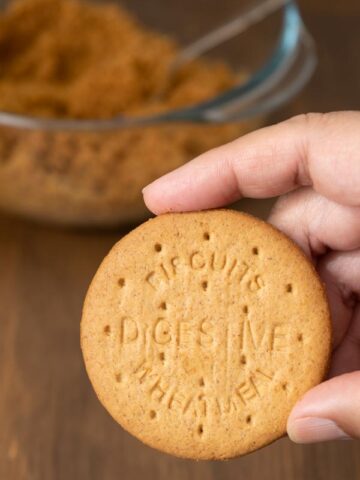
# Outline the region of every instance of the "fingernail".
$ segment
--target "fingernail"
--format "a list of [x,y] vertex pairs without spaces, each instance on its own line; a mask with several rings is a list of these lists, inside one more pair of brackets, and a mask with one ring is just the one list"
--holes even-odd
[[350,436],[343,431],[333,420],[323,418],[309,417],[299,418],[292,421],[290,425],[288,425],[288,434],[291,440],[297,443],[309,443],[342,439],[350,439]]

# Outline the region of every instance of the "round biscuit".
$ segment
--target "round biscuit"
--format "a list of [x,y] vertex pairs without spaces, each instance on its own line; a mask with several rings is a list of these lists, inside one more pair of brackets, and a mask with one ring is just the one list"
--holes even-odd
[[313,266],[301,250],[286,236],[265,222],[245,214],[229,210],[214,210],[202,212],[162,215],[146,222],[121,239],[104,259],[89,289],[84,306],[81,327],[81,343],[88,375],[101,402],[117,422],[144,443],[173,455],[196,459],[225,459],[251,452],[281,437],[286,431],[286,421],[293,406],[304,393],[322,380],[326,372],[330,353],[331,337],[330,315],[323,286]]

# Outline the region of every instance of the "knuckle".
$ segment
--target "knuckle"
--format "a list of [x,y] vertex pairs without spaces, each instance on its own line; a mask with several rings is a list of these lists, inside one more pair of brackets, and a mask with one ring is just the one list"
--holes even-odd
[[329,120],[332,114],[324,113],[309,112],[307,113],[303,113],[295,116],[290,119],[290,122],[307,127],[309,126],[312,127],[315,125],[321,124],[328,123]]

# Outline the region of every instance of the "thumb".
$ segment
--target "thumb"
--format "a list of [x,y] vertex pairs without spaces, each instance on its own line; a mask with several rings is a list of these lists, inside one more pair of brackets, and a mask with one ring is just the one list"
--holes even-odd
[[310,443],[330,440],[341,439],[360,438],[360,371],[349,373],[331,379],[317,386],[305,394],[305,395],[294,407],[288,419],[287,429],[290,439],[297,443]]

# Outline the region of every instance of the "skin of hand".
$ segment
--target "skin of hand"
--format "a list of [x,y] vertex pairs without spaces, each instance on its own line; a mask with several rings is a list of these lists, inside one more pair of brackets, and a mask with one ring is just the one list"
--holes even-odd
[[143,191],[145,203],[152,212],[159,214],[171,211],[190,211],[224,206],[242,197],[263,198],[281,195],[274,206],[269,221],[292,238],[314,262],[327,290],[333,324],[333,352],[328,379],[305,394],[295,406],[288,419],[287,428],[289,438],[298,443],[308,443],[333,439],[360,438],[360,148],[360,112],[337,112],[326,114],[311,114],[301,115],[281,123],[255,131],[230,143],[210,151],[150,184]]

